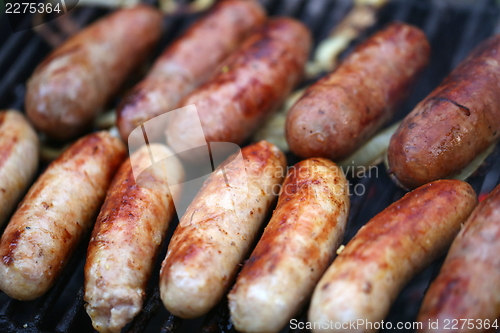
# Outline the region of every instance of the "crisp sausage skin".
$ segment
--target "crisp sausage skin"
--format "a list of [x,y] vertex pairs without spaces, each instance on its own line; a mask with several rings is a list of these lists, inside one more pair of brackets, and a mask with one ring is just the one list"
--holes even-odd
[[[500,236],[500,184],[487,198],[480,203],[471,215],[454,241],[438,276],[431,284],[425,296],[418,318],[424,325],[421,332],[448,332],[444,326],[447,319],[453,325],[453,320],[457,320],[459,324],[454,332],[483,332],[488,331],[484,325],[480,326],[489,320],[491,324],[500,317],[500,259],[498,255],[500,248],[498,240]],[[474,330],[467,324],[463,326],[461,319],[469,319],[473,321]],[[440,322],[436,330],[428,326],[429,320]]]
[[458,180],[441,180],[423,186],[409,193],[377,215],[358,231],[356,235],[346,246],[326,272],[316,287],[313,295],[309,312],[309,321],[319,323],[328,329],[320,332],[376,332],[375,328],[360,324],[357,329],[345,329],[345,323],[354,322],[361,319],[371,323],[380,322],[387,316],[391,305],[403,287],[412,277],[445,252],[462,225],[477,204],[476,194],[469,184]]
[[237,0],[226,0],[218,3],[203,17],[195,23],[158,58],[146,78],[133,88],[117,109],[117,123],[122,139],[126,141],[131,132],[146,121],[176,108],[181,98],[187,95],[212,75],[224,59],[239,46],[250,32],[264,23],[266,15],[263,9],[257,1]]
[[4,111],[0,111],[0,226],[3,226],[15,209],[17,204],[29,186],[38,168],[39,156],[39,142],[38,137],[32,127],[20,112],[13,110],[8,110]]
[[25,102],[27,114],[37,129],[58,140],[67,140],[79,135],[90,126],[93,120],[117,91],[131,71],[142,62],[159,38],[161,33],[162,15],[158,10],[146,5],[139,5],[132,8],[120,10],[98,21],[74,36],[57,48],[38,65],[28,82]]
[[388,151],[389,172],[403,186],[411,189],[431,181],[452,176],[469,164],[472,160],[500,137],[500,66],[500,34],[483,42],[432,92],[408,114],[392,137]]
[[318,281],[331,262],[336,250],[341,243],[344,235],[349,211],[348,183],[341,169],[331,161],[321,158],[313,158],[300,162],[292,167],[283,184],[277,207],[258,244],[237,279],[236,283],[228,296],[231,319],[239,332],[279,332],[300,309],[308,299]]
[[375,34],[360,45],[346,58],[336,70],[307,89],[303,97],[291,108],[286,121],[286,138],[292,152],[301,157],[324,157],[337,161],[349,156],[369,138],[375,134],[378,129],[392,117],[400,103],[406,98],[412,84],[429,61],[430,47],[425,35],[419,28],[403,23],[396,22]]
[[170,242],[165,260],[163,261],[160,276],[160,286],[161,298],[168,311],[177,316],[184,318],[194,318],[205,314],[221,300],[235,278],[238,268],[247,255],[270,208],[279,191],[279,187],[286,171],[286,161],[283,153],[276,146],[264,141],[246,147],[241,150],[242,159],[236,158],[223,168],[218,168],[208,179],[183,216]]
[[198,146],[202,146],[206,142],[194,142],[189,130],[196,127],[200,120],[207,142],[229,142],[241,144],[279,106],[301,78],[311,45],[311,36],[309,30],[300,22],[290,18],[276,18],[271,20],[261,29],[250,36],[239,49],[228,58],[218,75],[189,95],[180,103],[180,107],[194,104],[197,108],[199,119],[183,114],[173,117],[166,131],[167,143],[174,151],[179,152]]
[[[87,312],[92,320],[93,327],[100,332],[118,332],[141,311],[146,292],[146,288],[161,244],[164,238],[170,222],[175,213],[173,197],[180,195],[178,186],[171,192],[166,179],[175,180],[176,184],[182,182],[184,172],[181,163],[176,159],[169,163],[168,168],[163,169],[159,162],[147,168],[151,163],[150,153],[157,160],[174,155],[165,145],[152,144],[142,147],[123,163],[113,180],[96,222],[88,248],[85,270],[85,289],[84,298]],[[145,170],[137,182],[134,178],[133,170]],[[153,186],[145,186],[141,182],[142,178],[149,182],[154,182]],[[165,175],[164,170],[170,174]]]
[[44,294],[55,282],[85,232],[90,229],[94,222],[114,173],[126,156],[126,150],[122,142],[107,132],[100,132],[83,137],[72,145],[46,169],[30,189],[7,226],[0,240],[0,289],[13,298],[20,300],[32,300]]

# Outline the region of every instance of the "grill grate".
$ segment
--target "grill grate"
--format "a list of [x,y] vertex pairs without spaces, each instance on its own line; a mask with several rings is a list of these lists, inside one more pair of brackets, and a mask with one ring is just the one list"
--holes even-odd
[[[400,120],[446,76],[470,51],[479,42],[495,32],[499,32],[500,9],[493,0],[463,1],[428,0],[394,0],[381,11],[377,24],[359,39],[364,38],[392,20],[401,20],[421,27],[426,33],[433,48],[430,66],[423,74],[413,92],[393,121]],[[82,243],[55,286],[43,298],[30,302],[18,302],[0,292],[0,331],[6,333],[23,332],[30,333],[53,332],[92,332],[90,321],[83,307],[83,267],[88,237]],[[25,82],[35,67],[50,52],[50,47],[30,29],[13,34],[0,34],[0,108],[23,108]],[[223,302],[204,318],[193,320],[182,320],[169,314],[164,308],[159,297],[158,276],[159,265],[166,251],[165,243],[151,280],[149,292],[143,310],[123,331],[128,332],[201,332],[205,333],[235,332],[229,320],[227,303]],[[260,0],[271,15],[286,15],[298,18],[310,27],[314,34],[317,45],[342,18],[351,6],[351,0]],[[386,174],[384,166],[379,165],[377,177],[350,180],[353,185],[360,184],[366,189],[364,194],[351,196],[351,213],[344,243],[351,239],[360,227],[372,217],[403,195],[404,191],[395,187]],[[423,295],[430,281],[437,273],[443,260],[431,266],[415,278],[401,293],[395,302],[386,321],[414,321]],[[499,182],[500,158],[500,148],[497,148],[485,164],[469,181],[477,193],[487,193]],[[166,33],[156,54],[197,17],[191,15],[166,18]],[[78,24],[82,27],[105,13],[105,9],[79,8],[71,13]],[[0,31],[9,31],[6,18],[2,16],[0,20]],[[298,315],[299,321],[306,321],[306,313]],[[168,232],[171,236],[176,224],[175,220]],[[289,164],[293,164],[297,158],[289,156]],[[303,332],[285,328],[285,332]],[[26,21],[22,25],[29,26],[30,22]],[[353,44],[346,53],[352,50]]]

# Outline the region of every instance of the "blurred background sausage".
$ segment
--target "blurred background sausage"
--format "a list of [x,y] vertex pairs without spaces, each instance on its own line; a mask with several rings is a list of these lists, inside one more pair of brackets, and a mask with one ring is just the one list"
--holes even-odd
[[430,46],[424,33],[416,27],[404,23],[396,22],[372,36],[354,50],[341,64],[336,70],[307,89],[303,96],[291,109],[286,119],[286,138],[292,152],[303,158],[314,157],[323,157],[338,161],[350,155],[392,117],[400,103],[404,100],[417,76],[429,62]]
[[119,10],[99,20],[74,36],[57,48],[38,65],[28,82],[25,101],[26,113],[37,129],[57,140],[67,140],[82,134],[92,123],[94,119],[118,90],[132,70],[143,61],[158,40],[161,34],[162,16],[160,12],[152,7],[142,4],[131,8]]
[[453,176],[466,166],[481,152],[497,141],[500,135],[500,34],[485,40],[433,91],[407,115],[391,139],[388,154],[389,171],[399,185],[411,189],[434,180]]
[[8,110],[4,111],[0,111],[0,226],[3,226],[15,209],[17,204],[29,186],[38,168],[39,156],[39,140],[34,130],[25,118],[20,112],[13,110]]
[[57,159],[51,164],[30,189],[11,219],[0,240],[0,289],[13,298],[20,300],[32,300],[42,295],[54,284],[82,237],[92,226],[113,176],[125,157],[127,153],[122,142],[107,132],[100,132],[83,137],[72,145]]
[[300,22],[290,18],[276,18],[271,20],[261,29],[250,36],[239,49],[225,61],[219,74],[182,100],[179,106],[196,105],[200,119],[181,115],[172,118],[166,131],[167,143],[174,151],[179,152],[198,146],[203,146],[205,142],[194,142],[189,132],[200,121],[207,142],[228,142],[242,144],[259,125],[274,112],[301,79],[311,46],[311,36],[307,27]]
[[257,1],[241,0],[226,0],[218,3],[203,17],[196,22],[185,33],[166,49],[156,62],[145,79],[135,86],[125,98],[117,110],[117,123],[122,139],[126,141],[132,130],[150,119],[176,108],[181,98],[193,91],[196,87],[207,80],[216,70],[221,62],[240,45],[251,31],[259,27],[264,23],[266,16],[265,12]]

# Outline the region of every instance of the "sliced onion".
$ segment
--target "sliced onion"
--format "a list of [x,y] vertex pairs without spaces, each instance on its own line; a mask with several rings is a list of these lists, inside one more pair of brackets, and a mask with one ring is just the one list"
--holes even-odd
[[282,106],[254,135],[252,139],[256,142],[263,140],[267,140],[267,141],[272,143],[279,147],[282,151],[287,152],[289,151],[289,147],[285,137],[285,126],[287,114],[291,108],[302,96],[307,88],[303,88],[292,93],[287,99]]
[[322,41],[318,46],[316,50],[312,61],[307,64],[306,71],[307,78],[313,78],[324,72],[330,72],[336,68],[339,56],[350,44],[353,40],[357,39],[362,32],[376,23],[378,10],[386,4],[389,0],[357,0],[354,7],[350,11],[331,33],[329,37]]
[[165,13],[170,14],[175,14],[183,12],[190,13],[195,13],[207,10],[215,4],[216,0],[195,0],[187,4],[181,4],[175,0],[160,0],[159,5],[160,9]]
[[107,129],[112,127],[116,125],[116,112],[115,110],[111,110],[103,113],[98,116],[94,123],[95,127],[99,129]]
[[78,6],[97,6],[111,8],[130,7],[138,4],[142,1],[138,0],[79,0],[77,7]]
[[355,0],[355,4],[358,5],[366,5],[378,8],[380,8],[387,4],[390,1],[388,0]]
[[41,142],[40,153],[40,157],[41,161],[48,163],[51,162],[60,156],[64,150],[65,150],[70,146],[72,142],[67,144],[62,147],[53,147],[42,141]]
[[465,181],[467,179],[481,166],[486,159],[494,150],[496,146],[497,142],[495,142],[477,156],[472,162],[467,165],[464,169],[454,176],[450,177],[452,179],[456,179]]
[[375,166],[382,162],[389,146],[390,140],[392,136],[399,126],[400,121],[381,131],[373,137],[350,156],[337,164],[344,169],[348,167],[355,168]]

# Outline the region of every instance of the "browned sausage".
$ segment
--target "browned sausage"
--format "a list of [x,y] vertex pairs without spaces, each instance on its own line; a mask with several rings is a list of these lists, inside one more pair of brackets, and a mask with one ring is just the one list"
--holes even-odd
[[223,168],[217,169],[204,184],[202,188],[183,216],[170,242],[165,260],[163,261],[160,276],[160,285],[161,297],[166,307],[172,314],[185,318],[193,318],[205,314],[220,301],[235,278],[238,268],[248,253],[267,214],[278,192],[286,170],[286,161],[282,152],[276,146],[264,141],[246,147],[241,150],[242,159],[234,159]]
[[[423,332],[449,332],[451,327],[456,326],[455,332],[484,332],[489,330],[486,324],[489,319],[490,327],[500,316],[500,251],[500,185],[483,201],[477,206],[454,241],[438,276],[432,283],[425,296],[418,318],[423,324]],[[439,323],[434,327],[429,327],[429,321]],[[467,319],[466,323],[460,319]],[[449,324],[446,330],[445,324]]]
[[[403,287],[412,277],[445,252],[462,225],[477,204],[476,194],[470,185],[458,180],[441,180],[422,186],[391,205],[368,222],[346,246],[323,276],[314,291],[309,312],[309,320],[325,326],[323,332],[374,332],[378,331],[366,323],[380,323],[388,313],[391,305]],[[349,326],[349,322],[357,322],[362,319],[366,322],[354,328]]]
[[181,37],[169,47],[157,60],[146,78],[136,86],[124,100],[117,110],[117,123],[122,139],[126,140],[133,129],[150,119],[174,109],[182,98],[208,79],[222,61],[234,50],[240,45],[252,29],[262,25],[265,19],[265,13],[257,1],[239,0],[226,0],[218,3],[214,8],[198,21]]
[[[179,106],[196,105],[207,143],[219,141],[240,144],[258,127],[260,123],[274,111],[299,81],[310,50],[311,40],[310,32],[301,22],[288,18],[277,18],[269,21],[264,28],[250,36],[244,43],[240,49],[231,55],[218,75],[188,96],[181,102]],[[202,146],[205,142],[194,142],[189,130],[197,126],[198,119],[182,114],[172,119],[166,133],[168,145],[178,152],[184,151],[193,147]]]
[[378,130],[385,122],[391,118],[400,103],[405,99],[414,80],[428,62],[430,47],[424,33],[416,27],[403,23],[393,23],[364,42],[333,72],[309,88],[304,95],[292,108],[287,116],[286,127],[286,137],[292,152],[301,157],[324,157],[339,160],[348,156]]
[[298,163],[289,172],[283,184],[277,207],[257,246],[246,263],[229,295],[229,306],[231,313],[231,320],[239,332],[279,332],[300,309],[308,299],[314,287],[332,260],[336,250],[342,241],[348,217],[349,207],[348,184],[342,170],[331,161],[321,158],[313,158]]
[[[177,183],[181,182],[183,177],[183,168],[178,160],[168,166],[169,176],[163,174],[163,168],[158,164],[150,167],[152,154],[156,161],[174,155],[165,145],[153,144],[141,148],[122,164],[111,185],[93,231],[88,250],[85,268],[85,293],[86,309],[96,330],[100,332],[118,332],[140,312],[146,293],[146,287],[153,268],[158,251],[175,211],[172,197],[178,195],[179,186],[172,194],[166,180],[175,178]],[[153,183],[154,187],[145,186],[134,179],[133,170],[146,169],[139,177]]]
[[84,233],[92,227],[114,173],[126,156],[126,149],[120,140],[111,136],[108,132],[99,132],[82,138],[72,145],[57,159],[51,164],[30,189],[12,218],[0,240],[0,289],[13,298],[21,300],[32,300],[44,294],[55,282]]
[[28,82],[25,102],[27,114],[37,128],[55,139],[66,140],[81,134],[89,125],[122,84],[130,72],[143,60],[160,37],[162,20],[160,11],[146,5],[139,5],[132,8],[120,10],[94,23],[61,45],[39,64]]
[[37,170],[39,158],[39,142],[38,137],[31,126],[20,112],[12,110],[0,111],[0,226],[3,226],[15,209],[18,202],[30,184]]
[[388,154],[390,172],[400,184],[407,188],[413,188],[431,181],[452,176],[469,164],[477,155],[497,140],[500,136],[500,34],[483,42],[432,92],[408,114],[391,139]]

